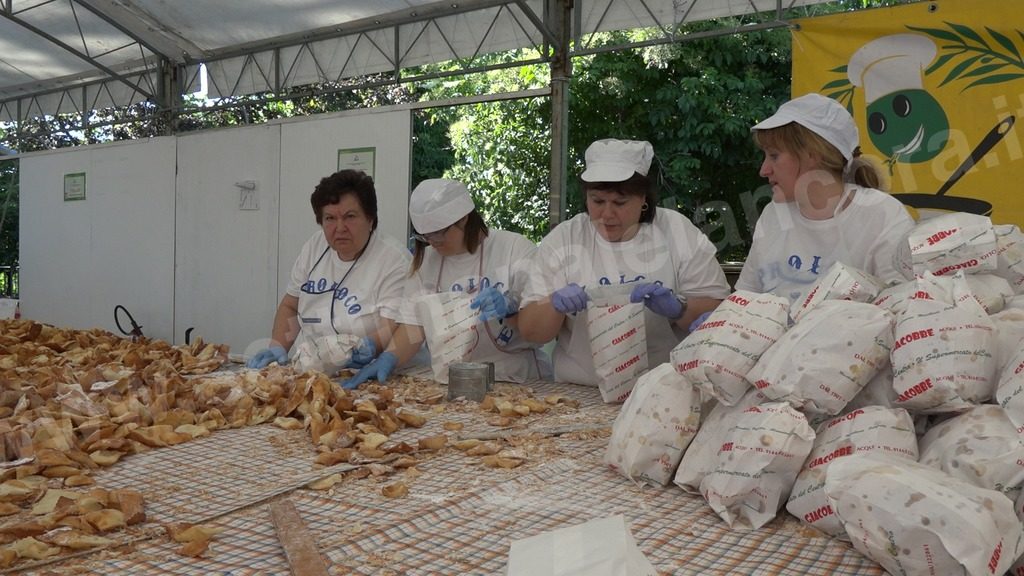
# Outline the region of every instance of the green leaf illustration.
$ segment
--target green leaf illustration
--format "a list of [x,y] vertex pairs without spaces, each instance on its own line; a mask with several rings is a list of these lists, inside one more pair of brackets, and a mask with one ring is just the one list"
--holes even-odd
[[988,48],[989,46],[985,40],[971,28],[965,25],[948,22],[945,23],[959,33],[962,36],[971,39],[985,47]]
[[995,64],[991,64],[979,67],[960,76],[964,78],[974,77],[986,74],[997,70],[1003,68],[1009,64],[1006,63],[999,63]]
[[829,71],[829,72],[845,74],[846,72],[847,74],[848,68],[846,64],[839,66],[830,70]]
[[848,78],[842,78],[830,82],[822,86],[820,90],[825,90],[847,86],[851,85],[851,84]]
[[1015,56],[1019,61],[1021,58],[1020,53],[1015,45],[1009,38],[997,31],[991,28],[986,26],[986,29],[991,36],[1001,45]]
[[951,59],[956,56],[964,52],[962,51],[958,52],[952,52],[945,54],[941,56],[930,66],[926,69],[925,74],[927,75],[939,69]]
[[963,61],[953,68],[939,86],[943,86],[948,83],[957,78],[967,69],[978,60],[980,59],[982,55],[976,55]]
[[908,29],[924,33],[931,36],[944,40],[955,42],[963,44],[963,40],[955,34],[941,29],[927,28],[907,26]]
[[983,85],[997,84],[1014,80],[1021,78],[1024,78],[1024,73],[1007,73],[1003,74],[998,74],[979,79],[966,86],[961,92],[973,87]]
[[[948,64],[953,65],[939,84],[939,88],[959,79],[974,79],[964,89],[982,85],[1012,81],[1024,76],[1024,74],[1015,72],[999,72],[1009,66],[1024,70],[1024,62],[1022,51],[1009,36],[988,26],[983,28],[994,41],[991,45],[984,37],[969,26],[946,21],[949,30],[923,27],[907,26],[908,30],[923,33],[942,43],[938,47],[941,55],[923,71],[927,75],[937,73]],[[1024,42],[1024,31],[1014,30],[1019,38]]]
[[828,93],[825,95],[845,105],[848,111],[853,114],[852,106],[853,102],[853,96],[855,88],[851,85],[848,89]]

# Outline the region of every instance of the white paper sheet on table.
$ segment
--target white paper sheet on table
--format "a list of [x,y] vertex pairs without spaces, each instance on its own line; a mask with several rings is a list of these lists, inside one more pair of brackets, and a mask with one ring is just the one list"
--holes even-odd
[[514,541],[511,545],[507,570],[507,576],[657,576],[657,572],[639,548],[630,532],[622,514],[598,519]]

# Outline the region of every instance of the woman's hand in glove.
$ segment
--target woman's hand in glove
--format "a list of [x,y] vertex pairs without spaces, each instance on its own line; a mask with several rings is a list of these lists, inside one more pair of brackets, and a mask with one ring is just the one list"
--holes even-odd
[[646,307],[656,314],[667,318],[673,321],[679,320],[685,311],[685,307],[672,290],[659,284],[651,283],[643,283],[634,287],[630,295],[630,302],[635,303],[643,302]]
[[479,309],[479,315],[480,321],[485,322],[495,318],[503,319],[518,312],[518,305],[509,297],[493,287],[488,287],[480,292],[471,302],[471,309]]
[[585,309],[589,298],[584,288],[575,283],[571,283],[566,286],[554,292],[551,297],[551,303],[555,310],[563,314],[573,314]]
[[276,362],[280,365],[286,365],[288,362],[288,353],[283,347],[275,345],[258,352],[250,358],[246,364],[246,368],[260,369],[266,367],[272,362]]
[[394,370],[398,361],[397,357],[393,352],[385,351],[363,368],[353,377],[341,384],[342,388],[349,390],[357,388],[361,384],[371,379],[375,379],[382,384],[386,383],[391,374]]
[[350,360],[345,366],[345,368],[361,369],[368,365],[376,356],[376,346],[374,340],[367,336],[362,339],[356,347],[352,350]]

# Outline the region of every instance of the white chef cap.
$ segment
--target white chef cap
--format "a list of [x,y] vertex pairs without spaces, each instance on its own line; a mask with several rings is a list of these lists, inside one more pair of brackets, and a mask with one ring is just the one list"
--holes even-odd
[[654,154],[653,147],[648,141],[619,140],[615,139],[602,139],[594,142],[588,147],[585,153],[586,168],[581,175],[581,179],[587,182],[621,182],[629,179],[636,173],[646,176],[649,170]]
[[894,34],[881,37],[863,45],[851,57],[847,67],[848,78],[853,85],[864,88],[865,100],[868,104],[883,96],[901,90],[922,89],[924,72],[935,57],[937,52],[935,44],[930,38],[919,34]]
[[466,186],[458,181],[446,179],[428,179],[421,182],[412,192],[409,205],[409,215],[414,228],[417,233],[426,234],[443,229],[453,224],[474,210],[475,206]]

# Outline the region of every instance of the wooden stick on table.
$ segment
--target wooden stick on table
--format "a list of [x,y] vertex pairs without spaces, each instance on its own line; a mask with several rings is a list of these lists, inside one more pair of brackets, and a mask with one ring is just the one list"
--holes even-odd
[[327,568],[315,544],[315,540],[306,527],[291,501],[287,499],[283,499],[270,503],[270,510],[271,516],[279,540],[283,547],[293,576],[328,576]]
[[586,424],[577,424],[544,428],[509,430],[504,430],[463,435],[459,435],[459,440],[467,440],[471,439],[486,440],[493,440],[518,436],[560,436],[566,434],[577,432],[587,432],[605,430],[611,428],[611,423],[590,423]]

